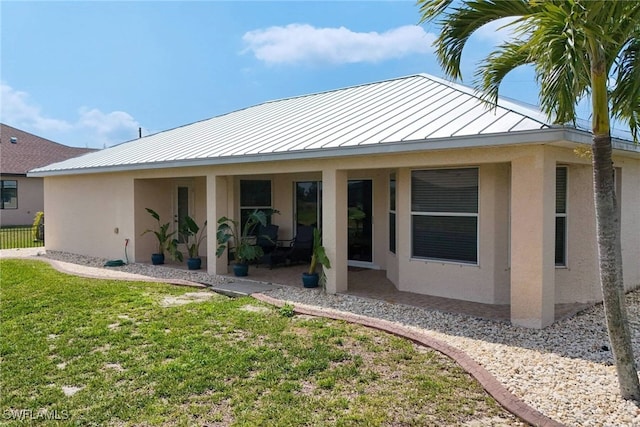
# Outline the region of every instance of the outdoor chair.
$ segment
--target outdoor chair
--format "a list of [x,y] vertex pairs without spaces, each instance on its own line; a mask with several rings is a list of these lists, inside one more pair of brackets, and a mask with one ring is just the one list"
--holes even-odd
[[270,255],[269,264],[270,268],[278,264],[287,264],[287,265],[304,262],[310,262],[313,248],[313,226],[307,226],[299,225],[294,239],[287,241],[279,241],[278,246]]
[[271,267],[272,266],[271,259],[271,255],[277,248],[279,226],[274,224],[269,224],[264,226],[259,226],[256,238],[256,245],[261,247],[263,251],[263,256],[257,260],[257,264],[267,264]]

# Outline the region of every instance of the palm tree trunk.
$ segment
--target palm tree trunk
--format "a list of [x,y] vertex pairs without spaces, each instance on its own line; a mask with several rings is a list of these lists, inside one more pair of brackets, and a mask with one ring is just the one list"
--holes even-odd
[[622,273],[620,227],[618,221],[614,182],[614,171],[611,158],[612,148],[610,135],[594,135],[592,148],[593,156],[594,188],[596,212],[597,239],[599,254],[599,267],[605,315],[608,333],[615,362],[621,395],[625,399],[632,399],[640,402],[640,386],[632,346],[626,308]]
[[612,157],[612,147],[610,131],[610,123],[605,54],[600,45],[595,43],[591,45],[590,57],[593,118],[592,119],[593,135],[592,153],[596,218],[597,240],[599,255],[599,268],[606,324],[616,367],[621,396],[625,399],[640,401],[640,385],[633,352],[625,302],[622,268],[621,243],[621,230],[618,220]]

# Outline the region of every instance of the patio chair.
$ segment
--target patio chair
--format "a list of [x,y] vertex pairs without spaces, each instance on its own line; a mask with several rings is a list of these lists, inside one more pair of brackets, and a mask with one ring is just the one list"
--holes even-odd
[[270,224],[259,227],[256,237],[256,245],[261,247],[264,253],[262,257],[257,260],[257,265],[262,264],[269,264],[271,268],[271,255],[277,248],[279,226],[274,224]]
[[291,241],[279,241],[279,246],[270,254],[270,268],[275,265],[284,263],[289,264],[293,264],[303,262],[310,262],[313,245],[313,226],[308,226],[298,225],[296,235]]

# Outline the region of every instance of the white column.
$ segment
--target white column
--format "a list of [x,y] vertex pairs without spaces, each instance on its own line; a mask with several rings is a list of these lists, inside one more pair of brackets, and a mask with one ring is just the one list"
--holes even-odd
[[516,325],[533,328],[542,328],[554,322],[555,289],[555,162],[545,151],[544,147],[538,147],[521,157],[512,160],[511,203],[511,322]]
[[322,206],[323,218],[322,222],[323,244],[331,263],[331,269],[325,270],[326,278],[326,291],[331,294],[347,291],[348,285],[348,261],[347,248],[348,244],[347,227],[347,205],[348,201],[347,194],[347,171],[330,169],[331,170],[323,170],[322,177],[323,195]]
[[216,256],[217,243],[216,238],[217,222],[220,217],[229,215],[228,208],[228,204],[229,178],[224,176],[207,175],[207,220],[208,224],[207,253],[208,274],[214,275],[219,274],[225,274],[228,272],[227,257],[226,251],[219,259]]

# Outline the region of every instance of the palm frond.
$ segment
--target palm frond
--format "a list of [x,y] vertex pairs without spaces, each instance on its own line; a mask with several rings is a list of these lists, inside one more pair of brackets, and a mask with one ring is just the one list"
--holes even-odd
[[[421,10],[426,7],[426,11],[422,21],[430,21],[434,19],[437,10],[441,15],[441,19],[437,22],[442,25],[442,31],[434,43],[438,60],[447,75],[452,78],[461,79],[460,63],[464,47],[473,33],[486,24],[504,18],[512,17],[517,18],[526,17],[534,10],[526,0],[503,1],[487,0],[481,0],[465,2],[461,7],[452,7],[449,2],[442,0],[434,2],[419,1],[422,5]],[[505,26],[512,26],[518,31],[519,20],[518,18]]]
[[640,30],[639,34],[628,42],[619,57],[614,70],[615,78],[615,84],[610,94],[611,110],[614,117],[629,124],[634,141],[638,141],[640,133]]
[[518,67],[530,63],[530,55],[527,42],[522,41],[515,41],[502,44],[486,58],[480,64],[475,74],[476,80],[474,85],[480,89],[482,99],[491,104],[497,104],[499,88],[503,80],[509,72]]

